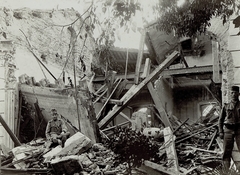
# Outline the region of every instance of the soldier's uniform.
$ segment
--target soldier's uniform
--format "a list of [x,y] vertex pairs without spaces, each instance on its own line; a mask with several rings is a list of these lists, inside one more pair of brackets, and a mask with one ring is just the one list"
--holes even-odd
[[69,135],[69,132],[67,132],[67,128],[64,122],[60,119],[55,119],[57,120],[51,119],[48,123],[46,129],[46,136],[47,140],[53,143],[57,143],[63,146],[66,140]]
[[[223,137],[223,156],[222,158],[224,168],[227,172],[230,166],[231,157],[234,144],[234,138],[235,140],[239,151],[240,149],[240,104],[239,100],[233,101],[233,99],[230,103],[224,104],[221,113],[219,120],[219,129],[220,137]],[[233,85],[232,90],[233,91],[239,92],[239,87],[234,86]]]

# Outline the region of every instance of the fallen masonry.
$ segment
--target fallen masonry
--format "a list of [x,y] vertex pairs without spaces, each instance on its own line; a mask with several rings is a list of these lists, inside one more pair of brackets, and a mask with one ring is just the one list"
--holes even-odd
[[[16,147],[11,150],[7,151],[1,156],[1,169],[2,173],[14,172],[30,174],[38,173],[41,174],[115,174],[117,175],[126,174],[128,167],[127,163],[118,163],[115,159],[117,155],[111,150],[101,143],[97,143],[93,144],[91,140],[80,132],[77,132],[67,140],[64,147],[59,146],[52,148],[46,148],[45,143],[46,140],[42,138],[37,139],[25,144]],[[145,133],[146,137],[149,134],[152,139],[159,147],[158,159],[145,160],[141,166],[132,170],[132,174],[200,174],[198,173],[209,174],[213,173],[217,174],[221,174],[221,163],[222,145],[221,141],[217,136],[217,122],[215,118],[213,118],[207,122],[200,122],[190,125],[185,122],[182,122],[176,119],[171,121],[173,128],[173,132],[167,127],[162,130],[160,136],[157,132],[158,137],[154,136],[152,132]],[[156,133],[156,128],[152,130]]]
[[36,172],[44,174],[72,174],[76,173],[87,174],[93,174],[102,173],[109,174],[124,173],[125,169],[126,169],[125,165],[119,165],[118,167],[112,168],[112,165],[114,161],[114,153],[110,150],[106,149],[101,143],[92,144],[91,140],[79,132],[75,134],[67,140],[63,149],[60,145],[54,148],[45,148],[45,139],[40,138],[32,141],[26,144],[16,147],[10,151],[8,155],[1,156],[1,169],[2,173],[6,173],[10,171],[19,173],[23,172],[31,174],[31,172],[36,173]]

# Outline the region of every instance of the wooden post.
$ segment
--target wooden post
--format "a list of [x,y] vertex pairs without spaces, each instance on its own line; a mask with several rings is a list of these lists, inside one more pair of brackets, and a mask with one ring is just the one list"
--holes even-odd
[[140,68],[141,68],[142,60],[143,55],[144,47],[146,32],[147,31],[143,30],[141,36],[139,47],[139,49],[138,53],[136,66],[135,73],[135,81],[134,79],[135,84],[139,84]]
[[144,69],[142,74],[141,77],[142,78],[146,78],[150,73],[151,64],[151,60],[148,58],[146,58],[145,63]]
[[20,146],[21,144],[17,137],[16,137],[7,124],[4,120],[0,114],[0,122],[7,132],[15,144],[16,146]]
[[219,56],[219,51],[218,42],[214,41],[212,41],[212,51],[213,67],[213,82],[218,83],[222,82],[221,81],[220,76],[220,62],[219,58],[218,54]]

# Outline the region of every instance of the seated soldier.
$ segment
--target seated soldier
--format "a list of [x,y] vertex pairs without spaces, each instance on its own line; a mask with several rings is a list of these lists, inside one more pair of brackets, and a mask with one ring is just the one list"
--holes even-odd
[[45,132],[47,140],[50,142],[49,145],[50,143],[49,147],[53,144],[58,144],[64,147],[64,144],[68,137],[69,137],[70,133],[70,132],[67,131],[67,129],[66,125],[64,121],[58,118],[58,114],[56,109],[52,109],[51,111],[51,115],[54,117],[48,122],[46,129],[46,132]]

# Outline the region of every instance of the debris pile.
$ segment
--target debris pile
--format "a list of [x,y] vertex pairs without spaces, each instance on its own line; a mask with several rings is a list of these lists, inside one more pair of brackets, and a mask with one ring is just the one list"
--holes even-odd
[[75,174],[73,173],[92,174],[102,173],[109,174],[123,174],[126,169],[126,165],[122,164],[115,167],[113,167],[115,154],[100,143],[92,144],[91,140],[79,132],[78,132],[67,140],[63,149],[60,145],[54,148],[46,148],[45,144],[46,140],[42,138],[37,139],[32,141],[28,143],[14,148],[6,155],[2,157],[1,165],[2,173],[4,170],[15,169],[20,171],[23,170],[33,170],[37,171],[41,170],[50,174]]
[[[212,172],[221,167],[221,157],[222,151],[221,147],[222,143],[218,141],[217,135],[218,131],[217,122],[216,118],[207,122],[196,122],[191,125],[188,124],[186,119],[185,123],[180,121],[176,118],[170,122],[173,124],[173,133],[175,137],[175,147],[177,159],[178,159],[179,171],[185,174],[203,173]],[[165,160],[164,158],[159,162],[158,163],[162,165],[167,167],[167,157],[165,154]],[[166,154],[165,150],[161,152]],[[160,156],[164,157],[164,154]]]

